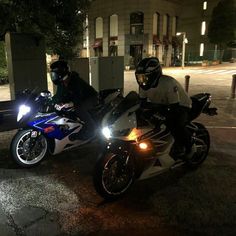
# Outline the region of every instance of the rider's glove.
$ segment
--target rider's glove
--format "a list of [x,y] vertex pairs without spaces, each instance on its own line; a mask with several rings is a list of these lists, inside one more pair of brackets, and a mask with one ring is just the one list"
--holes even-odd
[[63,109],[63,105],[59,104],[55,104],[54,107],[57,111],[61,111]]
[[70,108],[74,106],[73,102],[68,102],[70,103],[65,103],[64,106],[64,108]]
[[54,106],[56,110],[60,111],[64,109],[70,108],[74,106],[73,102],[68,102],[70,103],[59,104],[55,104],[55,106]]

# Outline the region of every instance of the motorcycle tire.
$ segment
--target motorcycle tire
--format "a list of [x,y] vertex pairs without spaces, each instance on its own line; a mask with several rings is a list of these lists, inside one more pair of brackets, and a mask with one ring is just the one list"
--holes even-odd
[[19,130],[13,138],[11,144],[10,149],[11,155],[13,159],[14,162],[21,167],[25,168],[29,168],[37,165],[47,156],[48,152],[48,143],[46,138],[44,135],[40,134],[37,138],[38,139],[32,149],[29,148],[30,137],[32,130],[33,129],[26,129],[24,130]]
[[135,174],[133,162],[130,158],[127,165],[126,160],[128,155],[126,154],[105,153],[100,157],[95,165],[95,168],[93,176],[93,181],[95,189],[99,195],[108,201],[112,201],[122,196],[126,193],[133,183],[135,178]]
[[204,162],[208,155],[210,146],[210,136],[208,131],[205,127],[205,126],[200,123],[196,122],[192,122],[198,127],[198,131],[194,133],[195,141],[194,145],[195,144],[197,148],[202,145],[204,147],[202,152],[194,154],[192,158],[191,158],[186,161],[188,167],[194,169],[196,168]]

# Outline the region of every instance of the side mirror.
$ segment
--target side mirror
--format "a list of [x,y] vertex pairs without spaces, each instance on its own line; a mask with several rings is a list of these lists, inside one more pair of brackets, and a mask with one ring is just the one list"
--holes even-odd
[[53,97],[52,96],[52,95],[50,91],[46,90],[44,92],[43,90],[40,94],[40,96],[47,98]]

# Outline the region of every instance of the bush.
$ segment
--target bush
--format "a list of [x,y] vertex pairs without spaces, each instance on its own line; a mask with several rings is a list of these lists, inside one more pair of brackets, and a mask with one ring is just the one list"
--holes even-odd
[[7,78],[8,74],[7,69],[6,57],[5,52],[5,46],[4,42],[0,41],[0,78],[5,78],[3,79]]

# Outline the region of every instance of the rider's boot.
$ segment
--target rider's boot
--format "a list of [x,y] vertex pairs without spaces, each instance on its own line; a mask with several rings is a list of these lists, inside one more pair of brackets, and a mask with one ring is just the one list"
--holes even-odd
[[187,152],[186,152],[185,156],[185,160],[191,160],[191,159],[196,152],[197,150],[196,144],[194,144],[196,143],[192,144],[191,149]]
[[185,148],[184,146],[177,145],[175,144],[173,148],[171,150],[170,155],[175,161],[179,159],[183,159],[186,153]]

